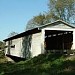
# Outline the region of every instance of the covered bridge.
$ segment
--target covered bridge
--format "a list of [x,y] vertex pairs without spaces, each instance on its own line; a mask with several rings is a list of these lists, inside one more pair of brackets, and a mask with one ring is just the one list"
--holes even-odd
[[25,59],[36,56],[40,54],[42,54],[46,52],[53,52],[64,53],[68,53],[66,52],[70,50],[74,51],[75,49],[75,26],[73,25],[71,25],[63,21],[59,20],[56,21],[52,23],[49,23],[45,25],[29,30],[21,33],[12,37],[8,38],[4,40],[6,45],[5,46],[5,55],[9,55],[23,58],[27,58]]

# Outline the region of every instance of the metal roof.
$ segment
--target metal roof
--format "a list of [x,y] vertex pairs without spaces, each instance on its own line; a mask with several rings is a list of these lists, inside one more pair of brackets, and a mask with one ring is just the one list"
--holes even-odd
[[52,23],[48,23],[44,25],[42,25],[32,29],[26,31],[16,35],[3,40],[3,41],[7,41],[13,39],[19,38],[24,36],[36,33],[41,31],[42,28],[50,25],[51,26],[56,25],[62,23],[70,27],[75,28],[75,25],[69,24],[64,21],[60,20],[58,20]]

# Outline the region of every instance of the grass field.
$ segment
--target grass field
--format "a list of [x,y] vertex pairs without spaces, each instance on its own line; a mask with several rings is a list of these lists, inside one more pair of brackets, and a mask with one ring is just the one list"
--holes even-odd
[[74,59],[72,60],[66,60],[66,57],[61,55],[56,54],[52,54],[48,53],[49,54],[44,54],[38,55],[38,56],[28,60],[24,61],[17,62],[13,63],[7,61],[3,53],[0,53],[0,75],[75,75],[75,60]]

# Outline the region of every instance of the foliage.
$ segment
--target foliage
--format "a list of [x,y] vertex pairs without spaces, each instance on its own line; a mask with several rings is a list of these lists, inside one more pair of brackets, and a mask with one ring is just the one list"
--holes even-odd
[[36,28],[36,27],[44,24],[45,16],[44,14],[40,14],[36,16],[35,16],[30,20],[29,20],[27,24],[26,29],[27,30],[31,29]]
[[46,15],[46,17],[44,21],[44,24],[53,22],[54,21],[59,19],[61,19],[52,12],[48,12]]
[[29,51],[31,47],[31,45],[32,35],[28,35],[23,38],[22,46],[23,46],[21,51],[23,55],[23,56],[25,59],[29,59],[31,56],[31,52]]
[[3,63],[7,62],[7,59],[5,57],[4,51],[0,51],[0,64]]
[[35,16],[30,20],[29,21],[27,24],[26,30],[28,30],[34,28],[38,26],[45,25],[43,24],[54,22],[56,20],[60,19],[66,21],[66,22],[75,24],[75,0],[49,0],[48,5],[49,9],[48,7],[49,11],[46,11],[46,13],[37,15]]
[[4,50],[2,49],[4,49],[4,44],[1,40],[0,43],[0,49]]
[[17,32],[12,32],[7,36],[10,37],[14,36],[18,34]]
[[0,58],[3,58],[5,56],[4,51],[0,51]]
[[44,15],[40,14],[39,15],[34,17],[34,22],[40,25],[43,25],[44,23],[45,15],[43,14]]
[[75,11],[75,0],[49,0],[48,7],[49,5],[49,11],[50,9],[49,13],[53,13],[55,16],[59,17],[59,19],[65,20],[67,22],[72,23],[73,21],[73,24],[75,20],[74,19],[75,13],[74,15]]
[[9,63],[11,62],[1,63],[0,66],[0,75],[64,75],[62,74],[67,75],[75,75],[75,60],[67,60],[66,61],[65,56],[54,54],[49,53],[47,54],[41,54],[31,59],[25,61],[21,61],[17,63]]

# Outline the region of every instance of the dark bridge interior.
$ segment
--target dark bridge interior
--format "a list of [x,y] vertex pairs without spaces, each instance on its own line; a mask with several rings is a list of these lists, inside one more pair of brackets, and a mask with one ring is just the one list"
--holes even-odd
[[71,31],[64,31],[50,30],[46,30],[45,33],[45,49],[48,50],[64,50],[67,49],[65,50],[71,49],[73,40],[73,32]]

